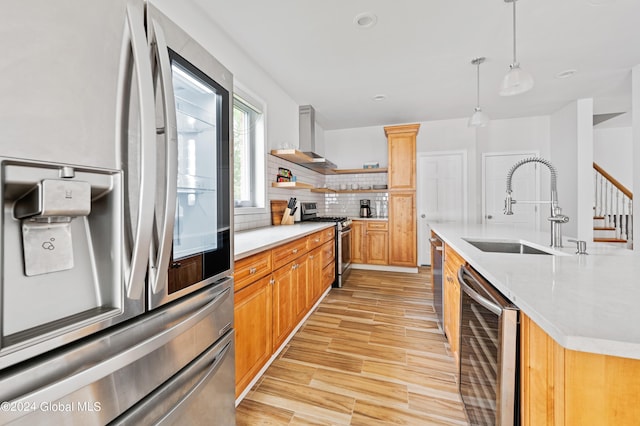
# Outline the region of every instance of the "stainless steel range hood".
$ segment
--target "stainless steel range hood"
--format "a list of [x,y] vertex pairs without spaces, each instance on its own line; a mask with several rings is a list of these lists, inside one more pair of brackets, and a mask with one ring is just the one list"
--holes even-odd
[[329,170],[332,171],[338,167],[333,163],[317,153],[316,148],[315,119],[315,109],[310,105],[304,105],[299,107],[299,150],[303,152],[307,155],[312,158],[312,162],[308,163],[302,165],[310,169],[326,174]]

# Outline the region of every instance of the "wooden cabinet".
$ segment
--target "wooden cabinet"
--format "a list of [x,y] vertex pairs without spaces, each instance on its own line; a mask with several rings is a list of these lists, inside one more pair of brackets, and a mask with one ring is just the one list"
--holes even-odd
[[271,273],[272,269],[272,262],[271,249],[245,258],[235,262],[234,273],[234,289],[236,292],[259,279]]
[[308,258],[308,287],[309,293],[308,308],[310,309],[320,296],[324,290],[323,281],[323,247],[319,247],[309,252]]
[[419,124],[413,125],[389,126],[384,128],[388,141],[388,164],[389,212],[389,264],[394,266],[417,267],[417,227],[416,204],[416,139],[419,128]]
[[521,425],[532,426],[544,424],[563,425],[637,425],[640,418],[640,406],[638,398],[640,394],[640,360],[570,350],[562,347],[521,311],[520,321],[521,357]]
[[236,292],[234,301],[235,343],[236,347],[242,350],[236,350],[235,366],[236,388],[236,398],[270,358],[273,350],[272,339],[272,276],[267,276],[257,281],[250,286]]
[[389,190],[415,190],[416,186],[416,138],[420,124],[411,125],[389,126],[384,128],[388,143],[388,184]]
[[415,197],[415,191],[389,193],[389,264],[398,266],[413,267],[417,267],[417,227]]
[[336,278],[335,273],[336,273],[335,262],[336,249],[334,240],[330,240],[325,242],[321,248],[322,268],[322,278],[320,291],[316,296],[316,301],[324,291],[331,287]]
[[280,346],[294,327],[295,311],[294,305],[296,304],[294,294],[297,277],[294,268],[294,261],[288,265],[280,268],[273,273],[272,300],[273,307],[272,316],[273,346],[272,351]]
[[457,273],[461,265],[465,263],[464,259],[449,246],[445,245],[445,256],[443,272],[443,314],[444,330],[446,335],[453,355],[458,365],[459,361],[460,329],[460,304],[461,300],[460,285],[457,277]]
[[291,333],[335,279],[335,228],[331,227],[237,261],[235,265],[234,279],[235,297],[234,304],[236,337],[235,342],[236,364],[236,398],[240,395],[253,380],[258,373],[287,339]]
[[301,321],[308,311],[310,306],[311,296],[309,288],[308,270],[309,270],[309,254],[305,254],[294,261],[293,264],[294,283],[293,284],[295,301],[294,306],[294,325]]
[[366,224],[365,247],[366,259],[366,263],[371,264],[384,265],[388,265],[388,222],[384,221],[367,221]]
[[352,263],[360,264],[365,263],[364,252],[364,234],[366,230],[365,228],[364,221],[353,220],[351,227],[351,239],[352,246],[351,259]]
[[274,264],[273,268],[277,269],[289,263],[307,251],[308,243],[308,238],[306,237],[295,240],[272,249],[273,263]]
[[388,221],[354,220],[352,224],[352,263],[363,264],[388,265],[388,260],[389,247],[388,238]]
[[312,250],[322,245],[327,241],[335,239],[335,231],[336,233],[335,227],[332,227],[315,233],[310,235],[308,239],[308,250]]

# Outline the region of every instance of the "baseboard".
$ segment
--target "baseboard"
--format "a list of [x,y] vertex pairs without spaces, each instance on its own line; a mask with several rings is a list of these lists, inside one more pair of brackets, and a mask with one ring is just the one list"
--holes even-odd
[[353,264],[351,266],[353,269],[368,270],[395,272],[418,273],[418,267],[405,267],[385,265],[358,264],[351,263]]

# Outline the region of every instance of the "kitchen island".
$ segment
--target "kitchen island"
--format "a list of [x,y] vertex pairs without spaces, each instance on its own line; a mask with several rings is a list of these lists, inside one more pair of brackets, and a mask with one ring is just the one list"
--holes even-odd
[[588,244],[587,255],[576,255],[576,244],[565,241],[563,249],[552,249],[559,253],[555,256],[483,252],[469,243],[464,239],[513,240],[522,240],[534,243],[543,248],[549,249],[549,233],[477,225],[433,224],[432,229],[495,287],[561,345],[568,349],[636,359],[640,359],[640,308],[640,255],[633,251],[610,246]]
[[[589,244],[586,255],[576,255],[576,243],[564,242],[565,248],[549,249],[549,233],[510,229],[501,227],[457,224],[433,224],[432,229],[445,243],[445,254],[449,247],[520,309],[519,342],[520,388],[519,392],[521,424],[526,425],[551,424],[559,425],[606,424],[636,424],[640,414],[640,330],[638,326],[640,315],[637,304],[640,299],[640,256],[632,251],[615,247]],[[554,255],[499,253],[480,250],[469,242],[474,241],[520,241],[543,251],[552,251]]]

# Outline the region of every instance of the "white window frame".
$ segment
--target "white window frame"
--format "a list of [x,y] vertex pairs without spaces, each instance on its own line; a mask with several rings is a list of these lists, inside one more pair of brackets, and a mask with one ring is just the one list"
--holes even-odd
[[235,108],[236,100],[237,99],[254,110],[259,112],[261,116],[256,122],[253,128],[251,137],[254,142],[250,166],[254,172],[253,179],[252,197],[255,200],[256,206],[234,206],[234,215],[257,214],[266,212],[266,115],[266,104],[245,88],[235,82],[234,86],[233,103]]

